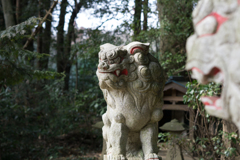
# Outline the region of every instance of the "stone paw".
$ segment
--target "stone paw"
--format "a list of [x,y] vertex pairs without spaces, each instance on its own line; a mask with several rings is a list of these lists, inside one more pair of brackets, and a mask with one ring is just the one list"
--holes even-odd
[[154,153],[151,153],[145,156],[145,160],[162,160],[162,158],[158,156],[158,155]]
[[107,160],[125,160],[125,157],[122,155],[113,155],[109,154],[108,156],[107,154]]

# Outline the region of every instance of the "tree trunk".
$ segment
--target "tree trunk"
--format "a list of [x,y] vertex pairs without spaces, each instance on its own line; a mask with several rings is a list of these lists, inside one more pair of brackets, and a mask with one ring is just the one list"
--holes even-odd
[[[163,17],[166,16],[167,19],[168,17],[168,15],[165,15],[164,9],[166,9],[163,7],[165,7],[163,3],[161,3],[161,0],[159,0],[157,4],[158,12],[158,16],[160,24],[161,28],[160,26],[161,33],[165,33],[164,32],[164,28]],[[164,34],[162,34],[160,37],[160,51],[162,54],[166,52],[167,48],[169,48],[171,45],[172,44],[168,42],[168,39],[166,35]]]
[[[42,53],[42,42],[43,44],[42,36],[42,32],[43,28],[41,27],[39,30],[37,38],[37,51],[38,53]],[[41,0],[39,0],[39,4],[38,8],[39,6],[38,17],[40,18],[44,16],[43,13],[43,8]],[[39,65],[40,67],[40,64]]]
[[142,0],[135,0],[135,8],[134,19],[133,24],[134,36],[134,40],[136,40],[136,38],[139,34],[141,31],[141,18],[142,4]]
[[2,4],[3,14],[4,12],[5,27],[7,28],[11,26],[15,25],[14,15],[13,12],[13,8],[11,2],[11,0],[1,0]]
[[[4,18],[4,14],[0,12],[0,31],[5,30],[5,23]],[[1,3],[1,0],[0,2]],[[2,4],[0,4],[0,5],[1,5]]]
[[57,27],[58,32],[57,35],[57,71],[60,73],[64,71],[65,70],[64,61],[64,57],[65,59],[64,54],[64,27],[66,11],[66,8],[68,4],[67,0],[62,0],[61,5],[59,20],[59,23]]
[[20,0],[16,0],[16,21],[18,25],[20,22]]
[[57,27],[58,32],[57,35],[57,71],[59,72],[63,72],[65,67],[63,62],[64,58],[64,27],[66,11],[67,4],[67,0],[63,0],[61,4],[61,8],[60,12],[59,23]]
[[[39,53],[42,53],[50,55],[50,51],[51,41],[52,40],[51,37],[51,31],[52,21],[52,17],[50,14],[47,18],[46,22],[45,23],[45,28],[42,32],[42,36],[41,34],[42,40],[42,46],[41,51],[43,51]],[[39,68],[42,70],[47,70],[48,66],[49,57],[47,56],[42,57],[39,61]],[[43,10],[46,10],[50,8],[51,6],[51,0],[44,0],[46,1],[42,1],[44,2],[43,6]]]
[[195,116],[195,112],[190,106],[189,111],[189,138],[192,142],[194,139],[194,129],[195,125],[194,127],[195,123],[194,124]]
[[71,49],[71,43],[73,38],[74,30],[74,21],[76,17],[82,6],[82,3],[80,2],[77,4],[75,4],[75,8],[73,11],[68,24],[68,32],[67,32],[65,44],[63,44],[64,42],[64,33],[63,28],[65,20],[64,18],[66,13],[66,11],[67,1],[65,0],[62,1],[61,10],[59,24],[57,28],[58,28],[57,41],[57,66],[58,72],[62,72],[64,71],[66,76],[64,80],[64,90],[68,90],[69,88],[69,81],[70,73],[72,62],[70,59],[69,61]]
[[71,43],[73,39],[74,29],[74,21],[76,17],[82,6],[82,4],[80,1],[79,3],[75,5],[75,9],[73,11],[68,24],[68,32],[66,38],[66,42],[64,50],[64,55],[68,56],[67,57],[65,74],[66,74],[65,80],[65,84],[64,89],[67,90],[69,89],[69,81],[70,73],[72,62],[73,61],[69,60],[71,49]]
[[76,57],[76,65],[75,63],[76,69],[76,80],[75,89],[79,90],[78,89],[78,58],[77,53],[75,57]]
[[[75,56],[76,61],[75,65],[76,69],[75,68],[76,75],[75,88],[77,91],[78,89],[78,56],[76,51]],[[73,39],[75,46],[76,44],[76,36],[74,31],[73,35]]]
[[143,26],[143,30],[146,31],[147,31],[148,25],[148,0],[144,0],[143,7],[143,13],[144,17]]

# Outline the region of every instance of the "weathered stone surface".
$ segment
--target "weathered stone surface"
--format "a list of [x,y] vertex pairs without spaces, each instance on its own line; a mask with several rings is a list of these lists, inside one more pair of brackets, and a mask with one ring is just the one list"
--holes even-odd
[[107,103],[107,111],[102,117],[104,125],[103,128],[103,136],[107,143],[107,153],[104,157],[109,160],[116,159],[158,159],[157,136],[158,133],[157,128],[157,122],[163,117],[162,106],[162,94],[164,83],[163,71],[157,59],[154,58],[148,51],[149,47],[148,43],[133,42],[125,46],[116,46],[109,44],[105,44],[100,47],[97,75],[99,80],[99,85],[104,95],[104,97]]
[[221,97],[202,97],[202,101],[205,103],[205,107],[208,113],[211,115],[226,119],[232,120],[238,127],[240,130],[240,95],[240,90],[239,86],[240,82],[240,32],[240,0],[201,0],[198,4],[193,13],[193,21],[195,32],[187,41],[187,61],[186,70],[192,70],[193,74],[192,76],[198,80],[198,82],[205,84],[212,81],[223,84]]

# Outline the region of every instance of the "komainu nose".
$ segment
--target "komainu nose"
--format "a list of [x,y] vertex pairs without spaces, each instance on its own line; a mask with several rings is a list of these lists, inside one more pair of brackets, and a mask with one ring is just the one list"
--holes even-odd
[[98,66],[98,68],[106,70],[110,67],[109,66],[106,62],[100,62]]

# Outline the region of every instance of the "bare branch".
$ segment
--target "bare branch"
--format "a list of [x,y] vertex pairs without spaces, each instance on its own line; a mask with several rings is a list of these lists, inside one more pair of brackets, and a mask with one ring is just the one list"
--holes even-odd
[[103,22],[97,27],[95,28],[98,29],[102,26],[102,25],[110,20],[114,19],[118,20],[120,19],[118,19],[113,16],[113,17],[110,18]]
[[27,41],[23,47],[23,49],[27,48],[27,47],[32,40],[39,31],[42,26],[43,22],[45,22],[47,18],[49,15],[49,13],[50,15],[57,4],[58,2],[58,0],[55,0],[50,8],[44,17],[40,22],[34,32],[33,31],[30,37],[29,37]]

